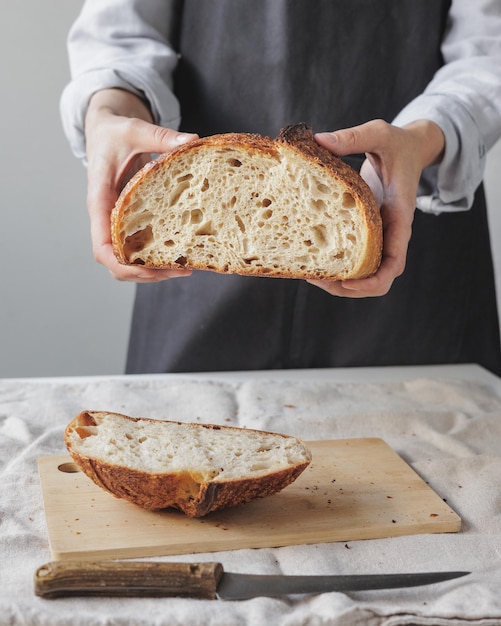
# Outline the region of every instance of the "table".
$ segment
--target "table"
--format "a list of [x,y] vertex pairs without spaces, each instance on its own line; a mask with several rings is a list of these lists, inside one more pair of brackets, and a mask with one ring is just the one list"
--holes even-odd
[[[392,368],[370,368],[252,372],[15,379],[0,380],[0,608],[0,624],[66,625],[214,625],[267,624],[297,626],[322,624],[383,626],[405,625],[488,626],[501,624],[501,380],[476,365]],[[51,560],[37,468],[38,457],[65,453],[61,433],[72,417],[84,409],[111,410],[133,415],[231,424],[290,433],[308,439],[379,437],[388,442],[464,520],[461,533],[420,535],[337,543],[162,557],[173,561],[221,561],[227,571],[283,574],[372,573],[452,569],[472,571],[471,576],[441,584],[411,589],[267,598],[238,602],[160,598],[70,598],[46,601],[33,595],[33,575],[37,567]]]

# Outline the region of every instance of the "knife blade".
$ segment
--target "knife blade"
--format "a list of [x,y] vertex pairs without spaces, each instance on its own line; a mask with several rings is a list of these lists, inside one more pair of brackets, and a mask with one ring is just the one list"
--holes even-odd
[[467,575],[467,571],[454,571],[390,574],[344,575],[262,575],[225,572],[221,563],[216,562],[200,563],[176,563],[129,561],[100,561],[96,562],[80,561],[49,562],[36,570],[34,583],[36,595],[48,599],[71,596],[82,596],[165,597],[174,596],[211,599],[240,600],[263,596],[272,596],[340,591],[376,590],[409,587],[438,583]]

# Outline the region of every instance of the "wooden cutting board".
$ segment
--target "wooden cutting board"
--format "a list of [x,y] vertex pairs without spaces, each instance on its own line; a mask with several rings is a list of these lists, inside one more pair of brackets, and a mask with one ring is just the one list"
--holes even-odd
[[76,468],[68,456],[52,456],[39,459],[39,469],[51,551],[54,560],[146,557],[251,548],[332,542],[428,533],[457,532],[461,527],[461,519],[382,439],[341,439],[307,442],[313,454],[312,463],[295,482],[277,495],[210,514],[204,518],[192,519],[174,510],[151,512],[114,497],[98,487],[81,472],[67,471]]

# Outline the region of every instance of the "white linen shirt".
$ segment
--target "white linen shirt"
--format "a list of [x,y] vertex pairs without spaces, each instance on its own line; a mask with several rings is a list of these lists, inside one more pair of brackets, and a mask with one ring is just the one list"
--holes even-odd
[[[452,0],[442,50],[445,63],[437,72],[423,93],[408,104],[393,121],[394,125],[401,126],[419,119],[428,119],[438,123],[445,135],[446,147],[442,162],[425,170],[418,190],[417,207],[426,212],[460,211],[471,208],[475,191],[482,181],[487,152],[501,136],[501,0]],[[179,104],[172,90],[172,76],[179,56],[169,43],[169,34],[176,3],[172,0],[86,0],[80,14],[70,30],[68,41],[71,81],[63,91],[60,104],[63,127],[74,154],[85,161],[85,145],[84,124],[88,103],[94,92],[106,88],[123,88],[143,97],[149,102],[155,122],[169,128],[178,128],[181,114]]]

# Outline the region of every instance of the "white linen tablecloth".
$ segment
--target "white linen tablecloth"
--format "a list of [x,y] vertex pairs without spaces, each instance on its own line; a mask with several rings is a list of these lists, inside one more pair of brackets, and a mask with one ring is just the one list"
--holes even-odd
[[[389,382],[368,382],[353,369],[345,379],[337,370],[293,374],[289,379],[276,372],[205,376],[175,375],[49,379],[0,380],[0,624],[61,626],[76,625],[135,625],[237,626],[242,624],[297,626],[341,625],[388,626],[405,625],[484,626],[501,625],[501,394],[495,377],[470,376],[467,369],[457,369],[457,375],[442,377],[440,368],[422,369],[417,377]],[[38,599],[33,592],[33,576],[37,567],[51,560],[37,466],[38,457],[65,453],[62,436],[65,426],[76,414],[85,409],[114,411],[136,416],[237,425],[292,434],[307,440],[354,437],[381,437],[398,452],[463,519],[463,529],[460,533],[422,535],[326,544],[163,557],[172,561],[221,561],[227,571],[261,573],[306,574],[339,573],[386,573],[452,569],[472,571],[470,576],[440,584],[409,589],[267,598],[238,602],[159,598],[69,598],[54,600]]]

